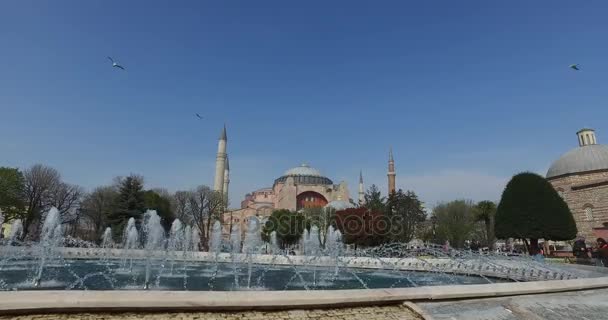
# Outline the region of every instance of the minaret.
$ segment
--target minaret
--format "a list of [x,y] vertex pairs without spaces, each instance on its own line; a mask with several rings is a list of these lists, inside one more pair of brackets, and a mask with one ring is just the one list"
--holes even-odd
[[359,184],[358,197],[359,205],[363,205],[364,201],[364,187],[363,182],[362,171],[360,171]]
[[230,179],[229,178],[229,160],[227,156],[226,157],[224,176],[223,186],[224,200],[225,207],[227,210],[228,206],[228,191]]
[[214,190],[219,192],[223,194],[224,181],[226,162],[227,155],[226,152],[227,141],[226,128],[224,124],[224,126],[218,142],[218,149],[216,159],[216,163],[214,185]]
[[388,180],[388,192],[389,194],[394,193],[396,189],[395,186],[395,178],[396,176],[393,156],[392,149],[391,147],[389,153],[388,170],[388,174],[387,172]]

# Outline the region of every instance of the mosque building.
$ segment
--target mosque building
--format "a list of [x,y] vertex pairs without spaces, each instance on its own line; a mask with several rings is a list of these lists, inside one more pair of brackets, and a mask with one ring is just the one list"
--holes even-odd
[[565,153],[551,165],[546,175],[547,179],[568,205],[576,221],[578,233],[593,241],[596,237],[608,237],[608,146],[597,143],[595,130],[584,128],[577,132],[579,146]]
[[[348,187],[345,181],[336,184],[329,178],[321,174],[319,170],[305,163],[284,172],[281,176],[275,179],[271,187],[261,188],[245,195],[245,199],[240,202],[240,209],[225,209],[223,216],[224,234],[229,233],[235,224],[239,225],[241,230],[245,230],[249,217],[255,216],[262,219],[271,215],[274,210],[283,209],[294,211],[315,207],[331,207],[337,210],[355,207],[364,203],[364,194],[363,173],[360,171],[357,202],[351,199]],[[230,179],[230,171],[227,150],[227,135],[225,125],[219,139],[217,152],[214,185],[214,190],[223,194],[228,204],[228,190]],[[389,154],[388,186],[390,191],[395,191],[395,173],[392,149]]]

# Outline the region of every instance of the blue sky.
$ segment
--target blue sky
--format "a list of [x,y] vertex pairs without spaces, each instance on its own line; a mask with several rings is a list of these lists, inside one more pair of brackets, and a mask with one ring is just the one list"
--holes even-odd
[[[367,184],[376,183],[385,191],[387,152],[392,145],[396,162],[398,187],[416,190],[429,205],[454,198],[498,199],[507,179],[517,171],[530,170],[544,174],[553,159],[576,145],[575,131],[584,126],[596,127],[599,143],[608,138],[607,78],[608,70],[608,1],[595,1],[147,1],[37,1],[9,0],[0,2],[0,56],[3,62],[0,74],[0,165],[25,167],[38,162],[60,169],[66,181],[89,187],[110,183],[114,176],[135,173],[145,175],[148,187],[164,187],[174,190],[212,183],[217,139],[223,123],[227,123],[231,166],[231,197],[236,205],[247,191],[270,185],[283,171],[302,162],[310,163],[335,181],[346,180],[354,198],[359,169],[363,170]],[[126,73],[110,67],[107,55],[115,56],[127,69]],[[567,68],[572,63],[582,64],[580,73]],[[198,122],[193,113],[201,113],[206,119]]]

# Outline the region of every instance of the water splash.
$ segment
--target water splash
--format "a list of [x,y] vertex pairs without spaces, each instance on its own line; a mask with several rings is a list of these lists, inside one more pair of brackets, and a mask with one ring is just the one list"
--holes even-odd
[[39,254],[40,262],[34,281],[34,286],[36,287],[40,286],[40,284],[44,268],[47,260],[53,258],[55,254],[55,249],[61,245],[63,241],[63,231],[60,214],[57,208],[52,207],[46,215],[41,232],[41,238]]
[[215,221],[212,228],[209,245],[209,252],[215,253],[219,253],[221,251],[222,229],[220,221]]
[[254,254],[259,252],[262,244],[261,233],[260,225],[257,217],[250,217],[248,223],[248,227],[244,239],[242,252],[249,254]]
[[21,237],[23,233],[23,228],[22,221],[19,219],[15,219],[17,220],[14,220],[11,226],[11,230],[9,238],[10,240],[10,244],[15,244]]
[[241,233],[239,225],[234,225],[230,236],[231,250],[232,253],[240,253],[241,251]]
[[104,232],[102,236],[102,240],[101,247],[104,249],[110,248],[113,246],[112,231],[110,227],[107,227]]

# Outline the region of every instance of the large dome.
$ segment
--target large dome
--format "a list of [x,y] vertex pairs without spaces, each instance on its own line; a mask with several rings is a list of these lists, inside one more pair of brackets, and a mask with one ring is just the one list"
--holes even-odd
[[600,170],[608,170],[608,145],[590,144],[575,148],[562,155],[561,157],[552,164],[547,173],[546,178],[552,178],[572,174]]
[[330,185],[334,183],[328,178],[322,175],[319,170],[313,168],[306,164],[303,164],[299,166],[292,168],[288,170],[279,178],[275,180],[275,184],[278,183],[284,183],[288,177],[293,177],[296,184],[309,184]]
[[313,168],[306,164],[301,164],[300,166],[292,168],[286,171],[285,170],[284,176],[322,176],[319,170]]

